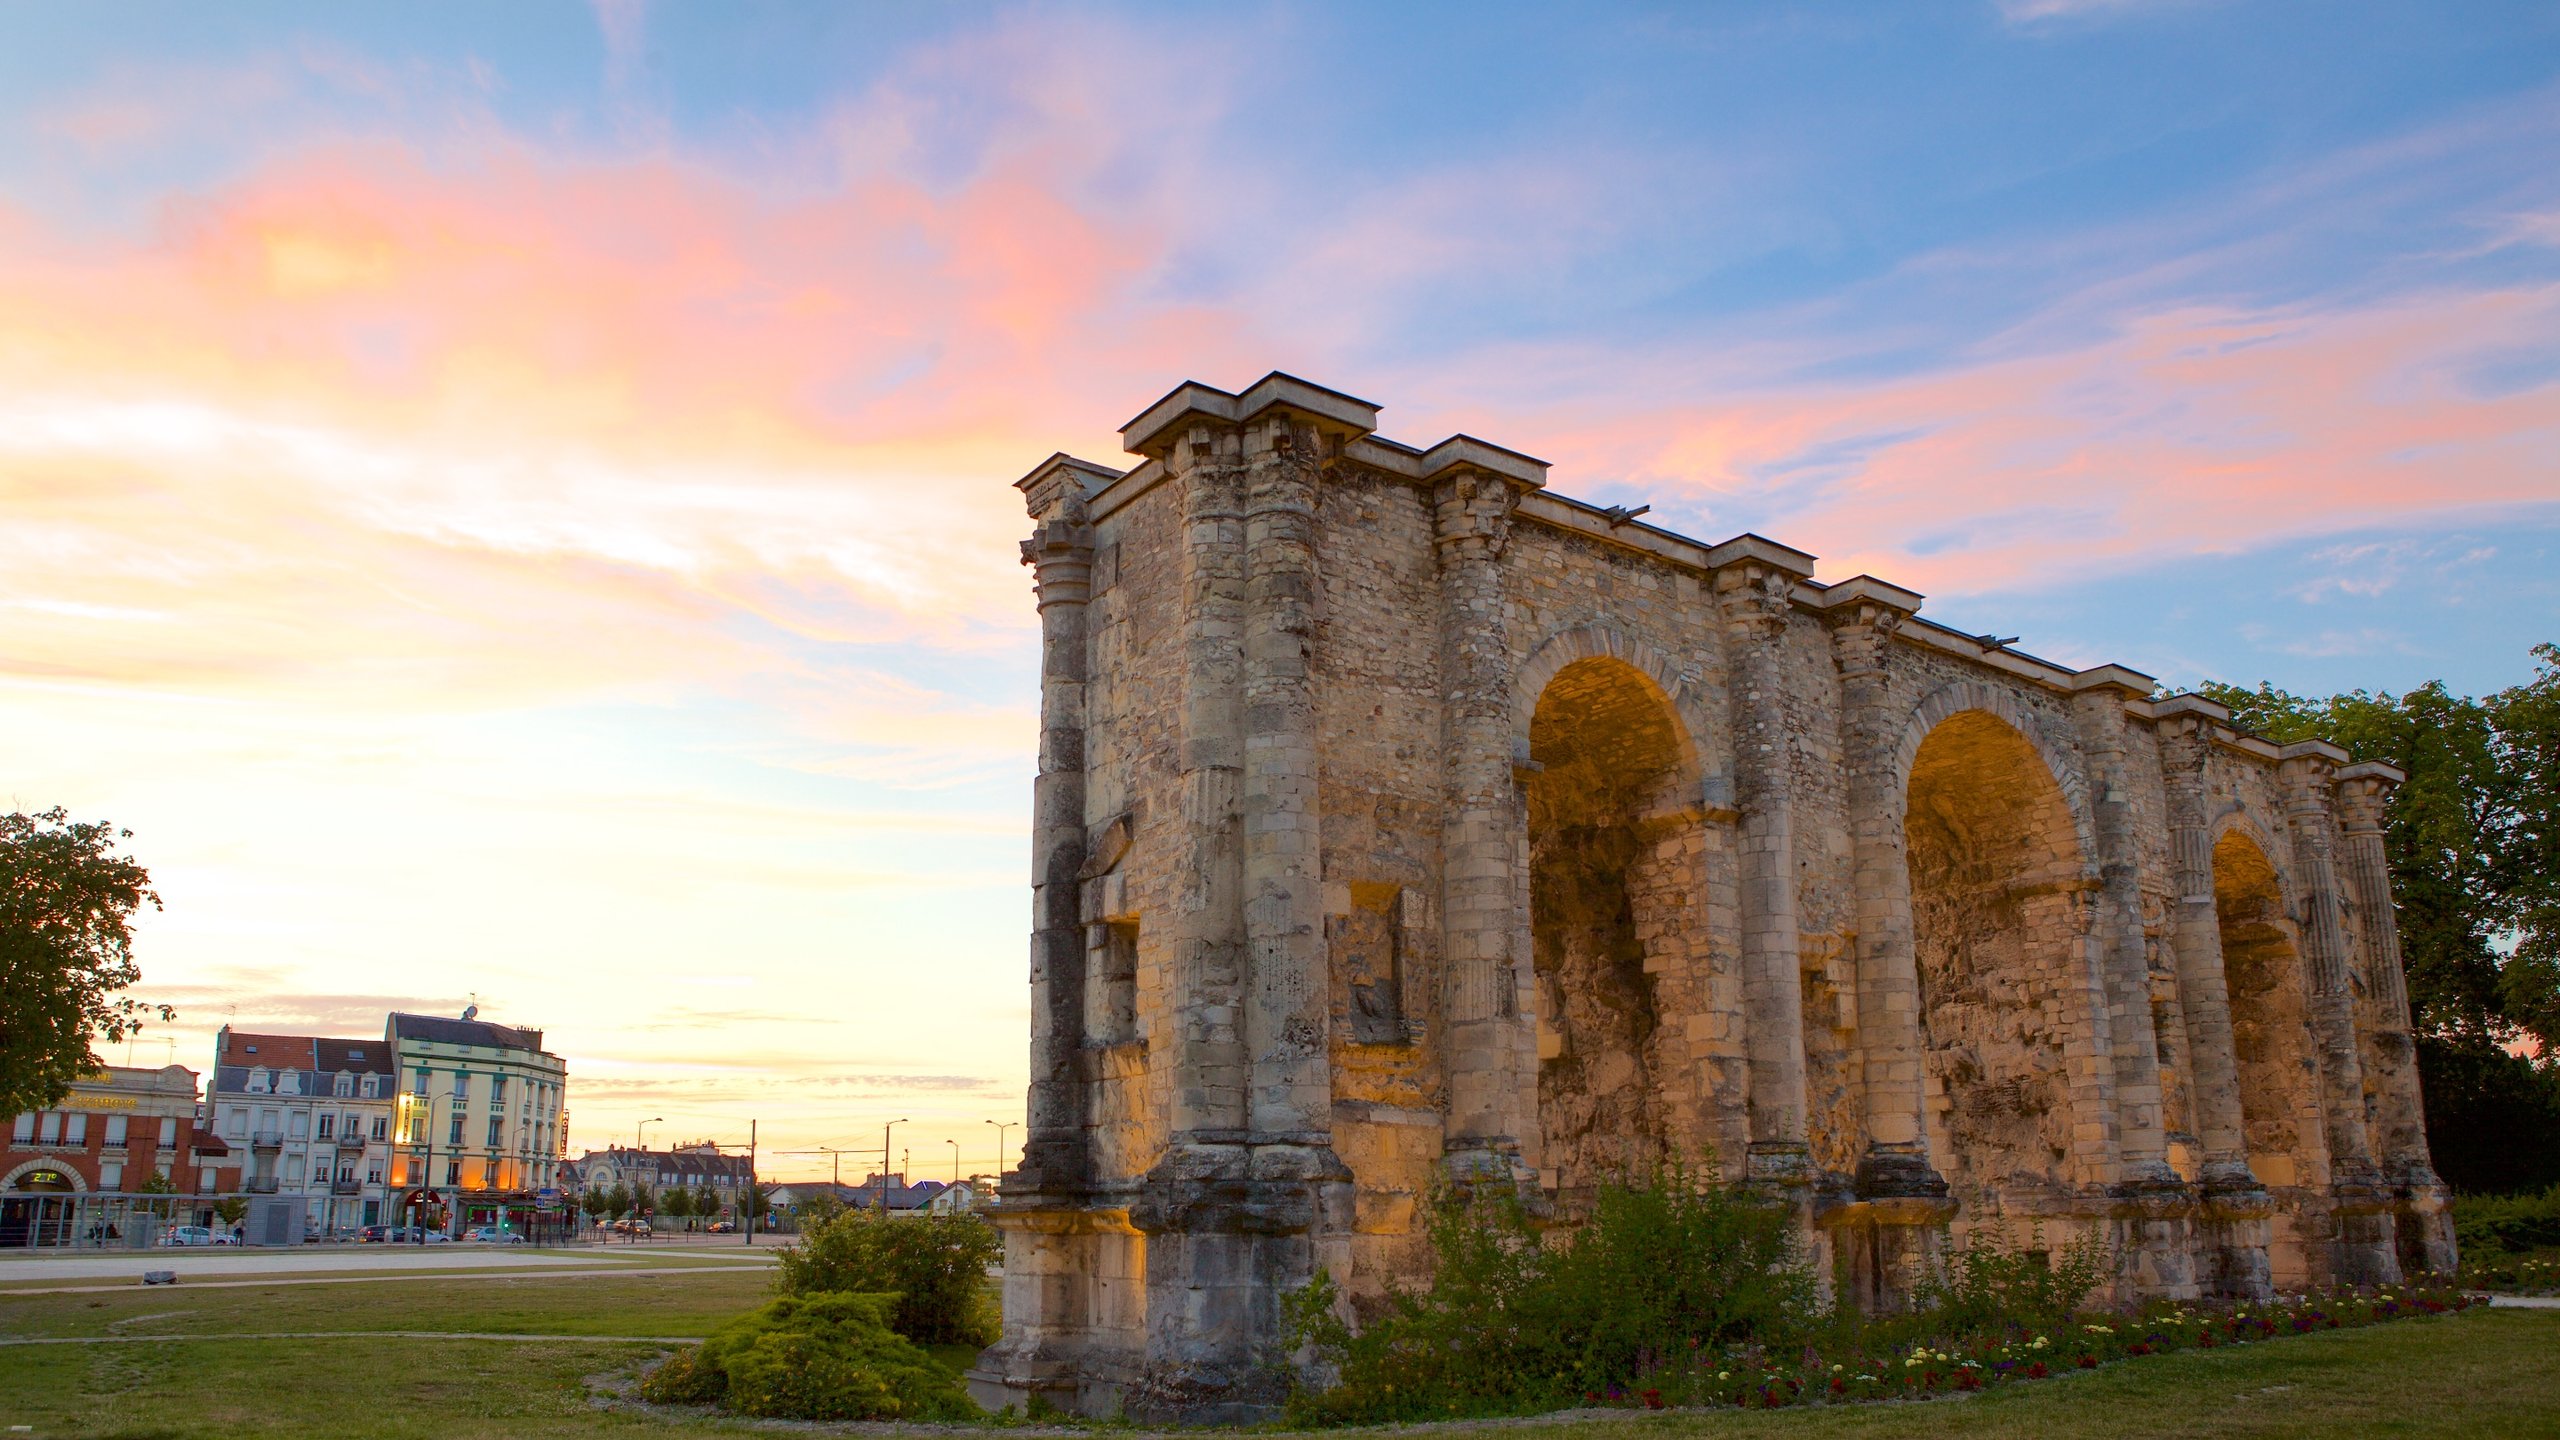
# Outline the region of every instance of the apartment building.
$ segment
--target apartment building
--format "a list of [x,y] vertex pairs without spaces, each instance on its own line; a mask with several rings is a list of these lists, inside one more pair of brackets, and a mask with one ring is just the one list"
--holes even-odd
[[332,1236],[391,1219],[390,1170],[397,1085],[393,1050],[387,1040],[336,1038],[236,1031],[227,1026],[217,1034],[216,1062],[206,1098],[214,1129],[238,1159],[233,1193],[291,1200],[306,1237]]
[[[174,1064],[160,1068],[104,1067],[74,1082],[65,1098],[49,1108],[15,1115],[0,1155],[0,1246],[61,1243],[94,1230],[102,1241],[111,1229],[118,1241],[147,1242],[152,1226],[171,1222],[202,1223],[232,1161],[223,1142],[197,1125],[197,1072]],[[137,1206],[124,1197],[147,1195],[136,1223]]]
[[567,1130],[566,1061],[543,1048],[543,1032],[481,1021],[474,1006],[459,1019],[394,1012],[387,1020],[386,1041],[394,1049],[400,1086],[393,1127],[397,1138],[391,1180],[403,1218],[412,1210],[449,1229],[475,1224],[522,1223],[542,1191],[557,1186]]

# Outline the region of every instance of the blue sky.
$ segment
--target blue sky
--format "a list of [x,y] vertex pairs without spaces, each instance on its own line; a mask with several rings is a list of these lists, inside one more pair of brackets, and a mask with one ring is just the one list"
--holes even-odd
[[1019,1105],[1022,824],[1033,722],[1033,629],[1010,479],[1054,448],[1112,459],[1115,425],[1183,377],[1232,386],[1281,367],[1384,404],[1386,434],[1423,443],[1460,428],[1554,461],[1554,486],[1713,541],[1748,528],[1929,594],[1928,614],[2060,660],[2317,691],[2514,684],[2560,605],[2560,12],[2547,5],[2290,5],[2122,0],[1807,7],[664,5],[10,5],[0,64],[0,480],[14,507],[1,573],[0,739],[23,757],[17,797],[129,823],[171,897],[144,957],[189,1024],[338,1025],[384,998],[441,1007],[473,996],[570,1047],[598,1142],[643,1110],[717,1130],[751,1111],[812,1143],[894,1106],[935,1150]]

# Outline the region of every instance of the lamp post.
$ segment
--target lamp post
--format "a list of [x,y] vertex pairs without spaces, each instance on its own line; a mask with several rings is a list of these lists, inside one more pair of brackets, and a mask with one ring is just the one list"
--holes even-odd
[[960,1151],[960,1143],[954,1139],[948,1141],[953,1151],[953,1178],[952,1183],[955,1187],[959,1184],[961,1160]]
[[[423,1135],[425,1152],[418,1187],[432,1194],[433,1126],[435,1105],[440,1101],[449,1105],[458,1099],[457,1095],[449,1091],[441,1095],[410,1092],[402,1097],[403,1123],[415,1118],[422,1109],[425,1113],[425,1124],[417,1127]],[[422,1246],[426,1243],[424,1223],[413,1224],[416,1243]]]
[[880,1215],[885,1219],[887,1215],[889,1162],[893,1152],[891,1144],[891,1131],[896,1123],[909,1123],[905,1116],[884,1125],[883,1159],[880,1180]]
[[999,1152],[997,1158],[997,1171],[1000,1176],[1006,1168],[1007,1152],[1005,1146],[1005,1134],[1021,1122],[1001,1122],[991,1119],[984,1122],[999,1129]]
[[635,1127],[635,1151],[645,1149],[644,1141],[645,1125],[653,1123],[662,1123],[665,1117],[652,1117],[645,1120],[639,1121]]

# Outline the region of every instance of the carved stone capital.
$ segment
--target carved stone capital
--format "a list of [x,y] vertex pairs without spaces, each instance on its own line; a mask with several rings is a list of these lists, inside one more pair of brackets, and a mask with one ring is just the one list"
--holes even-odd
[[2373,774],[2338,778],[2335,789],[2338,818],[2343,832],[2350,836],[2380,832],[2384,829],[2389,799],[2397,788],[2396,782]]
[[1753,561],[1745,561],[1716,570],[1713,581],[1716,600],[1727,627],[1740,638],[1756,641],[1771,641],[1781,634],[1791,613],[1795,577],[1777,567]]
[[1056,604],[1083,604],[1089,597],[1095,542],[1094,528],[1085,521],[1086,510],[1081,496],[1071,495],[1057,504],[1052,518],[1036,528],[1032,536],[1020,544],[1021,563],[1033,568],[1039,607],[1044,610]]
[[1862,602],[1834,608],[1826,616],[1832,628],[1835,663],[1843,676],[1861,676],[1882,673],[1891,640],[1908,617],[1907,613],[1888,605]]
[[1498,560],[1506,547],[1512,521],[1522,490],[1514,481],[1481,470],[1462,468],[1448,474],[1434,486],[1435,541],[1445,552],[1459,559]]

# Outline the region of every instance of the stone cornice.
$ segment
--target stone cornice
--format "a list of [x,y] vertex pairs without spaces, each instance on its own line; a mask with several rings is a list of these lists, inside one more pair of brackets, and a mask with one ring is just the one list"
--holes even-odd
[[1194,381],[1183,382],[1120,429],[1123,442],[1128,451],[1158,459],[1185,422],[1196,418],[1227,424],[1244,423],[1275,407],[1284,407],[1359,436],[1369,436],[1376,429],[1379,407],[1371,403],[1275,370],[1237,395]]

